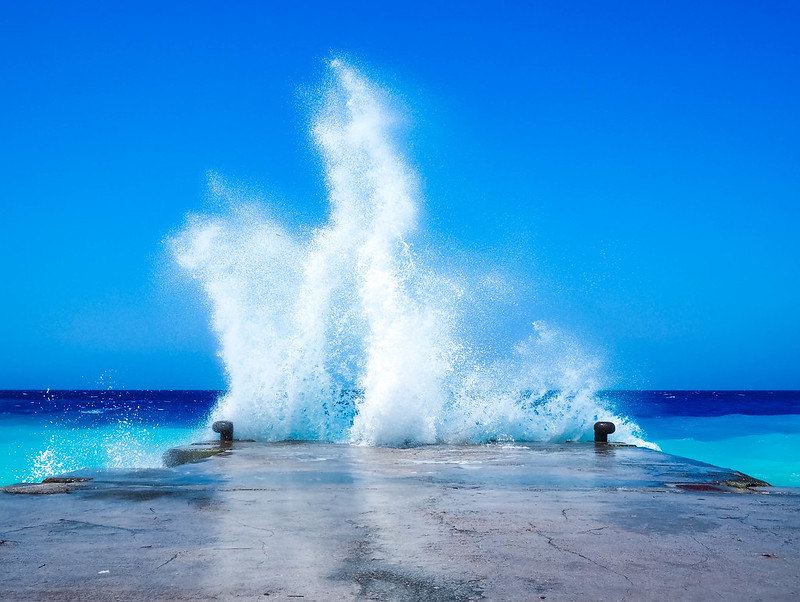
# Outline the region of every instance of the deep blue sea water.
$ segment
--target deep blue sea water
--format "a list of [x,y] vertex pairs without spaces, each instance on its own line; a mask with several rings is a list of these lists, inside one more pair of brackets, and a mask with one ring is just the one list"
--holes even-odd
[[[38,481],[47,476],[85,468],[130,468],[160,466],[162,455],[168,448],[214,437],[207,426],[209,413],[219,395],[218,391],[0,391],[0,485],[23,481]],[[607,391],[597,394],[641,426],[647,439],[669,453],[741,471],[777,486],[800,486],[800,391]]]

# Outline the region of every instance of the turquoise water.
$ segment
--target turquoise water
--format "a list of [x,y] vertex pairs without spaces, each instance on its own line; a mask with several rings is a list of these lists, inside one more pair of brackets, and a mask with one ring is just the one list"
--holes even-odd
[[637,422],[644,428],[648,439],[656,444],[665,452],[736,470],[766,481],[775,486],[800,487],[800,415],[786,415],[760,416],[736,414],[712,417],[679,417],[652,419],[641,419]]
[[93,427],[71,427],[50,423],[41,425],[31,421],[0,420],[0,485],[18,482],[37,482],[49,476],[86,468],[140,468],[161,466],[163,453],[171,447],[205,439],[203,429],[162,426],[128,421]]
[[18,482],[36,482],[48,476],[89,468],[145,468],[161,466],[163,453],[171,447],[207,439],[214,435],[205,427],[207,415],[217,396],[215,391],[0,391],[0,485]]

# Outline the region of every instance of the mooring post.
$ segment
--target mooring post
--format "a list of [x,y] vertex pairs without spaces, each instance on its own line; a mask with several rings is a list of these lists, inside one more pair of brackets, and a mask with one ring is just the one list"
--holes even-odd
[[213,423],[212,428],[213,431],[220,434],[220,443],[228,443],[233,441],[233,423],[230,421],[217,421]]
[[608,443],[608,435],[615,432],[615,425],[611,422],[600,421],[595,423],[594,427],[595,435],[595,443]]

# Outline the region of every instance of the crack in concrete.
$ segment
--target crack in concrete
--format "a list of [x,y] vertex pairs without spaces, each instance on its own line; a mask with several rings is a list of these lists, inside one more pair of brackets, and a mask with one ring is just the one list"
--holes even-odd
[[234,520],[235,523],[246,528],[265,532],[270,537],[274,536],[274,531],[271,529],[253,526],[237,520]]
[[41,524],[30,525],[11,530],[7,530],[3,533],[17,533],[26,530],[31,529],[35,529],[44,527],[46,524],[47,523]]
[[581,553],[560,546],[553,541],[554,537],[548,535],[537,529],[533,529],[536,534],[547,540],[547,544],[551,546],[559,551],[575,555],[601,568],[617,575],[625,579],[631,588],[633,588],[634,584],[628,576],[613,569]]
[[427,513],[441,524],[444,526],[457,533],[471,535],[481,536],[490,533],[495,533],[500,531],[500,529],[490,529],[482,531],[475,529],[464,528],[456,526],[455,521],[457,517],[453,517],[453,520],[447,520],[451,516],[447,513],[442,511],[428,510]]
[[697,543],[708,550],[708,551],[713,553],[715,551],[710,548],[710,547],[693,536],[691,536],[691,540],[692,539]]
[[154,570],[157,570],[168,564],[177,558],[180,553],[181,552],[176,552],[171,558],[160,565],[156,566]]
[[[135,536],[139,533],[147,531],[145,529],[134,529],[113,525],[109,525],[85,521],[81,521],[66,519],[59,519],[55,526],[63,526],[69,528],[98,528],[125,531]],[[53,524],[49,529],[53,530]]]
[[264,556],[264,560],[260,561],[257,565],[257,569],[259,569],[264,565],[270,560],[269,555],[267,551],[267,546],[265,541],[261,541],[261,549],[262,553]]
[[724,516],[723,516],[718,517],[723,520],[732,520],[743,523],[748,520],[751,514],[752,513],[748,513],[743,516],[730,516],[732,515]]
[[702,560],[692,565],[694,567],[699,567],[707,564],[710,558],[714,551],[708,546],[693,536],[690,536],[692,540],[693,540],[698,544],[706,549],[711,554],[706,555]]
[[593,528],[582,531],[577,532],[577,533],[582,534],[588,534],[597,535],[601,534],[599,532],[604,530],[608,528],[604,526],[602,527]]
[[[785,537],[785,534],[779,533],[775,531],[770,528],[765,527],[761,527],[757,525],[752,525],[753,529],[759,532],[764,532],[769,534],[778,539]],[[786,543],[790,543],[790,541],[785,541]]]

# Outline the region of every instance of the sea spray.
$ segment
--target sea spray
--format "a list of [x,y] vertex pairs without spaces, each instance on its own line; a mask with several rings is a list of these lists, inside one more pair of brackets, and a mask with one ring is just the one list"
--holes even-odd
[[353,67],[337,59],[330,62],[330,82],[313,120],[312,135],[323,160],[330,212],[327,224],[309,233],[299,234],[281,225],[264,206],[213,175],[210,194],[225,201],[230,209],[221,215],[194,215],[171,243],[177,262],[198,280],[211,304],[211,324],[219,340],[219,352],[227,373],[228,387],[211,417],[234,420],[238,435],[266,440],[317,439],[384,445],[463,442],[578,439],[587,437],[595,420],[610,419],[618,424],[617,438],[642,445],[636,426],[595,399],[597,363],[575,342],[539,321],[511,352],[486,348],[491,337],[476,341],[469,306],[460,302],[468,283],[424,265],[413,247],[421,198],[417,178],[395,143],[396,116],[385,93]]
[[106,390],[0,391],[0,486],[22,481],[40,481],[46,477],[80,470],[107,469],[136,469],[162,466],[162,454],[170,448],[202,440],[205,436],[205,421],[217,394],[210,391],[145,391],[104,389]]

